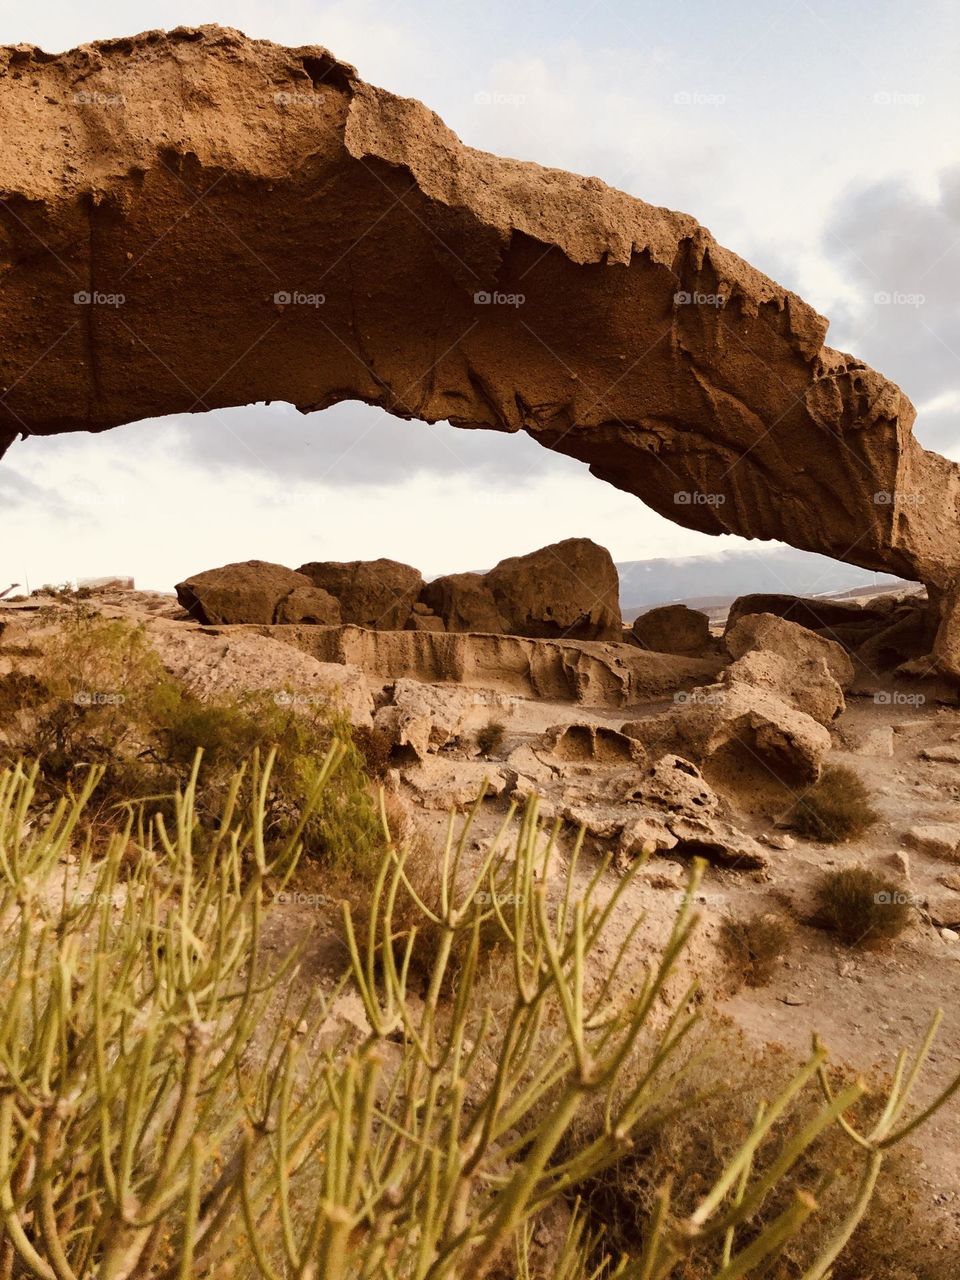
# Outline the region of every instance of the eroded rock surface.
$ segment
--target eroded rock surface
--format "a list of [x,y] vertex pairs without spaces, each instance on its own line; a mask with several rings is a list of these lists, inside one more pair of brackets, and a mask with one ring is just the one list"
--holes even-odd
[[338,601],[343,623],[383,629],[401,629],[407,625],[424,584],[420,571],[409,565],[386,558],[369,561],[333,562],[310,562],[303,565],[297,571]]
[[[658,208],[587,178],[470,150],[424,105],[369,86],[323,47],[288,49],[214,26],[94,43],[54,57],[26,44],[1,50],[0,387],[0,450],[22,433],[94,430],[165,415],[282,398],[309,412],[348,399],[364,400],[405,418],[528,433],[543,445],[580,459],[597,475],[692,529],[770,538],[926,583],[939,600],[960,573],[960,468],[915,442],[913,406],[897,386],[856,358],[825,347],[827,322],[809,306],[720,245],[691,216]],[[949,662],[960,671],[951,631]]]
[[631,629],[634,637],[641,647],[657,652],[701,656],[717,646],[711,634],[708,616],[683,604],[662,606],[649,610],[635,619]]

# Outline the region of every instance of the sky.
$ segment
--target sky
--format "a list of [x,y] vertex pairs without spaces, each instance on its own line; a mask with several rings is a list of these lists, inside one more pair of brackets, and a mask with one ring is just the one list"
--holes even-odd
[[[916,431],[921,442],[960,460],[960,157],[958,153],[960,9],[952,0],[727,0],[356,0],[342,3],[242,0],[12,3],[0,0],[0,43],[33,42],[51,51],[140,30],[216,21],[283,44],[323,44],[374,83],[426,102],[471,146],[592,175],[652,203],[691,212],[720,240],[831,318],[829,344],[852,352],[899,383],[920,410]],[[391,556],[433,574],[479,568],[567,536],[590,536],[622,560],[703,554],[742,544],[681,529],[528,438],[403,422],[367,405],[345,404],[306,417],[285,404],[142,422],[106,433],[21,441],[0,462],[0,576],[30,586],[105,574],[133,574],[139,586],[167,590],[190,573],[230,561],[257,558],[284,563]]]

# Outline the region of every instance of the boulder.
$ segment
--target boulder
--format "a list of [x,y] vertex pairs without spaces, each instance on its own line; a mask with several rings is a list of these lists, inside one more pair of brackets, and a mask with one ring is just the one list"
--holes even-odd
[[766,650],[780,655],[789,663],[801,663],[812,658],[820,658],[825,662],[831,674],[842,690],[849,688],[854,678],[854,665],[843,647],[828,638],[816,634],[803,626],[767,613],[751,613],[742,618],[726,631],[724,638],[725,647],[733,659],[739,659],[752,650]]
[[845,626],[867,627],[889,621],[891,605],[885,604],[880,606],[862,605],[852,601],[841,601],[774,593],[755,593],[738,597],[729,610],[725,631],[731,630],[743,617],[755,614],[768,614],[791,621],[807,629],[816,631]]
[[707,615],[682,604],[659,606],[646,612],[635,619],[632,625],[632,636],[643,648],[658,652],[688,656],[698,656],[711,651],[715,647]]
[[317,587],[329,593],[339,602],[343,622],[379,630],[399,630],[405,627],[424,586],[422,575],[413,567],[390,559],[382,558],[371,561],[331,562],[310,562],[300,566],[298,572],[304,575]]
[[716,813],[720,806],[720,800],[695,764],[673,753],[662,754],[644,774],[631,797],[648,805],[668,811],[672,814],[691,817],[703,817]]
[[503,634],[507,629],[482,573],[467,572],[439,577],[422,588],[421,599],[444,622],[446,631]]
[[177,597],[182,607],[196,620],[207,625],[236,624],[279,624],[306,623],[338,626],[341,620],[339,605],[332,595],[317,587],[304,575],[277,564],[253,560],[230,564],[193,575],[176,586]]
[[829,726],[845,708],[843,692],[823,658],[813,655],[791,659],[783,654],[764,649],[750,650],[726,668],[721,675],[720,682],[725,685],[738,682],[767,690],[779,696],[820,723]]
[[904,836],[904,842],[911,847],[930,856],[948,860],[957,860],[960,843],[960,826],[944,823],[927,823],[917,825],[908,829]]
[[485,762],[465,761],[429,756],[411,767],[401,771],[404,782],[411,788],[419,802],[427,808],[448,811],[452,809],[462,810],[471,806],[480,796],[495,797],[502,794],[508,782],[501,770]]
[[619,604],[619,576],[609,552],[589,539],[571,538],[525,555],[503,560],[483,577],[504,622],[504,629],[509,634],[542,638],[621,641],[622,623]]
[[374,721],[376,728],[388,735],[393,747],[409,748],[421,758],[467,736],[472,737],[476,730],[492,718],[502,718],[507,708],[507,699],[492,691],[478,691],[454,685],[427,684],[403,677],[395,682],[389,703],[377,709]]
[[642,742],[651,758],[673,753],[702,765],[727,748],[741,746],[762,772],[799,781],[816,780],[831,743],[829,731],[814,719],[769,691],[737,682],[694,689],[686,700],[660,715],[623,724],[622,731]]

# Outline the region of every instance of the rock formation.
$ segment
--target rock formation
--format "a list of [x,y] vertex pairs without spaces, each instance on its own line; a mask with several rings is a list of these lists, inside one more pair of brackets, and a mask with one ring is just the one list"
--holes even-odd
[[424,586],[424,581],[419,571],[411,566],[390,559],[382,558],[371,561],[333,562],[313,562],[302,565],[298,571],[319,588],[333,596],[339,603],[343,622],[368,627],[391,630],[404,628],[411,618],[414,606]]
[[[769,538],[926,583],[935,605],[960,610],[959,467],[916,443],[913,406],[899,388],[855,358],[824,346],[827,322],[804,302],[722,247],[691,216],[652,206],[590,179],[470,150],[423,105],[368,86],[324,48],[288,49],[214,26],[94,43],[55,57],[27,44],[0,50],[0,280],[0,451],[21,434],[103,429],[140,419],[283,398],[307,413],[350,398],[377,404],[403,418],[518,432],[587,463],[594,474],[694,530]],[[948,613],[937,642],[944,668],[960,675],[960,628]]]
[[332,595],[316,587],[309,578],[280,565],[256,560],[236,563],[199,573],[178,584],[176,590],[180,604],[196,620],[206,624],[282,624],[304,623],[337,626],[341,619],[340,606]]
[[715,647],[707,615],[682,604],[673,604],[650,609],[635,619],[632,625],[632,634],[641,647],[657,652],[699,656]]

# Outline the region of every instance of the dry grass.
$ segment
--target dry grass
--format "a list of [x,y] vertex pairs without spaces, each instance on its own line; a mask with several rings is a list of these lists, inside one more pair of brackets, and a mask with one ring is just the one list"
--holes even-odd
[[817,887],[817,918],[827,928],[835,932],[847,946],[875,947],[899,935],[911,922],[912,910],[900,885],[891,878],[863,866],[853,866],[830,871],[824,874]]
[[769,982],[773,975],[777,960],[787,952],[793,935],[792,922],[787,918],[771,913],[758,913],[744,919],[727,918],[722,924],[721,939],[725,954],[739,982],[750,987],[759,987]]
[[840,843],[862,834],[878,821],[878,815],[872,803],[869,791],[857,773],[849,766],[835,765],[827,768],[818,782],[799,798],[787,814],[786,820],[792,829],[805,838],[827,843]]
[[477,748],[483,756],[488,757],[497,753],[502,746],[506,733],[506,727],[501,721],[491,719],[488,723],[477,730],[475,737]]

